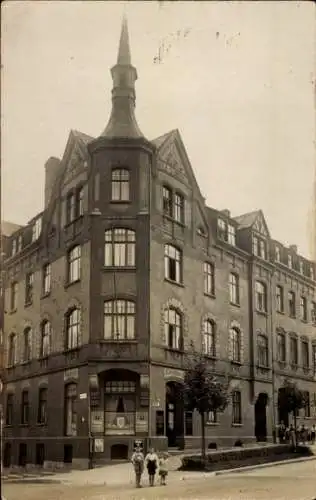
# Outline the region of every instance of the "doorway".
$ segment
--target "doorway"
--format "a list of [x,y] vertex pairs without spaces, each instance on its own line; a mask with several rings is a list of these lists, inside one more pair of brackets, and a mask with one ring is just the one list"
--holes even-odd
[[268,401],[268,397],[266,393],[260,393],[256,401],[255,406],[255,434],[257,442],[265,442],[267,439],[267,425],[266,408]]
[[182,447],[183,440],[184,436],[184,407],[182,391],[182,384],[175,382],[168,382],[166,385],[166,433],[168,441],[168,447]]
[[278,422],[279,424],[283,423],[287,429],[288,425],[289,427],[289,414],[282,404],[282,400],[284,399],[283,395],[284,391],[284,388],[279,388],[278,393]]

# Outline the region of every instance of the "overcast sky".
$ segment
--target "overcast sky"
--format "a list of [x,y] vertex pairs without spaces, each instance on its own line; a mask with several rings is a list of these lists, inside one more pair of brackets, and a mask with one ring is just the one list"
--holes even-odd
[[[201,189],[209,205],[219,209],[229,208],[234,216],[260,208],[264,211],[272,236],[286,244],[297,243],[302,254],[309,256],[307,220],[311,202],[315,163],[315,9],[312,2],[132,2],[43,2],[9,2],[2,6],[2,139],[3,219],[23,224],[43,208],[44,182],[44,163],[51,156],[62,157],[70,130],[76,129],[96,137],[104,129],[110,113],[112,81],[110,71],[116,60],[121,20],[124,7],[128,17],[133,65],[137,67],[139,79],[136,84],[136,115],[141,129],[149,140],[174,128],[179,129]],[[159,64],[153,62],[163,41],[168,50]]]

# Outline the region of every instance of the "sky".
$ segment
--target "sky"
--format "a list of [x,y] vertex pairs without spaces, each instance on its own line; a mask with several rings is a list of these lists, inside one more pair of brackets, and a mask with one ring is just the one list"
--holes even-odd
[[[301,255],[310,256],[308,225],[315,168],[315,93],[316,41],[315,7],[312,2],[121,2],[57,1],[49,2],[7,1],[2,4],[2,117],[1,149],[2,161],[2,219],[23,224],[43,209],[44,191],[44,164],[50,156],[62,157],[71,128],[96,137],[102,132],[110,115],[112,82],[110,71],[116,60],[122,15],[125,10],[128,19],[133,65],[137,68],[136,97],[136,114],[138,123],[146,138],[152,139],[175,128],[179,129],[198,182],[209,206],[219,209],[229,208],[233,216],[262,208],[272,237],[286,244],[297,244]],[[169,50],[163,52],[158,50],[163,46]]]

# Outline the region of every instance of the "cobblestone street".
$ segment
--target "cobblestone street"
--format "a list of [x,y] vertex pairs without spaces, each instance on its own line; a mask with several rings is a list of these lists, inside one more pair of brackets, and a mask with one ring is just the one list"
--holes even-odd
[[196,478],[192,478],[183,480],[184,475],[177,471],[170,474],[170,484],[165,487],[159,486],[152,488],[147,487],[147,476],[144,477],[144,487],[138,491],[130,486],[105,486],[89,484],[22,484],[4,484],[4,494],[7,500],[57,500],[61,499],[70,500],[105,500],[180,499],[240,500],[313,500],[316,496],[316,460],[302,462],[264,468],[251,471],[220,476],[208,476],[197,473]]

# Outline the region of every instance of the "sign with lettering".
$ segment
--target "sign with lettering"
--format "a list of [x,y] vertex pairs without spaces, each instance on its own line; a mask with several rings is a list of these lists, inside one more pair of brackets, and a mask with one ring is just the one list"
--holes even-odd
[[91,410],[91,432],[94,433],[104,433],[104,415],[103,411],[97,411],[93,410],[92,412]]
[[139,432],[148,432],[148,413],[146,412],[137,412],[136,415],[136,433]]
[[165,368],[164,371],[164,379],[173,378],[184,380],[184,375],[186,373],[182,370],[177,369]]
[[97,453],[103,453],[104,451],[104,438],[95,438],[94,441],[94,452]]
[[64,371],[64,381],[68,380],[69,379],[78,379],[79,377],[79,372],[78,368],[71,368],[73,369],[68,369]]

